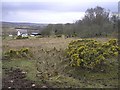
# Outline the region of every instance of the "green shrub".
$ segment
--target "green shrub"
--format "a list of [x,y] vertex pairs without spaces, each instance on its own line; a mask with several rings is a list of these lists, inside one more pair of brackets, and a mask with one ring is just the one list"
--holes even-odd
[[62,37],[62,35],[56,35],[56,37]]
[[28,39],[28,37],[23,37],[20,35],[21,36],[17,36],[16,39]]
[[102,43],[98,42],[94,40],[90,40],[82,39],[84,40],[79,40],[70,42],[66,50],[68,58],[70,59],[70,65],[76,67],[80,67],[85,68],[92,69],[92,70],[99,66],[101,67],[106,64],[107,66],[106,62],[108,62],[107,59],[116,57],[118,56],[118,52],[120,49],[118,46],[117,41],[116,39],[110,40],[108,42]]
[[37,38],[43,38],[43,36],[41,35],[37,36],[35,37]]

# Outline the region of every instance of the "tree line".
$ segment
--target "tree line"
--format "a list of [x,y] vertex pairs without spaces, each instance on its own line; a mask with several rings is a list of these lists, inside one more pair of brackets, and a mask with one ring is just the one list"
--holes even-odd
[[118,17],[117,15],[112,15],[110,14],[110,10],[107,10],[99,6],[94,7],[96,8],[90,8],[86,10],[85,15],[82,19],[83,20],[78,20],[74,23],[58,24],[48,24],[48,26],[45,26],[47,27],[43,29],[41,33],[43,34],[41,35],[48,35],[46,36],[55,35],[59,36],[61,35],[65,35],[71,37],[81,37],[85,38],[90,37],[105,37],[112,36],[117,37],[118,31],[117,25]]

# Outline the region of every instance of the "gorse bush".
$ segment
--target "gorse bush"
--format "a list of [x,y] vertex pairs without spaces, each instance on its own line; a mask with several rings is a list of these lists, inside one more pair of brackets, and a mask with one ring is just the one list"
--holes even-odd
[[102,43],[99,42],[94,40],[90,40],[82,39],[84,40],[79,40],[70,42],[66,50],[68,58],[70,59],[70,65],[76,67],[80,67],[85,68],[92,69],[92,70],[99,66],[102,67],[103,65],[107,65],[108,60],[109,61],[108,59],[114,58],[118,56],[118,52],[120,49],[118,46],[117,41],[116,39],[110,40],[108,42]]
[[4,56],[7,56],[9,59],[12,58],[18,57],[16,58],[21,57],[26,57],[30,56],[29,49],[27,48],[21,48],[20,50],[16,50],[12,49],[7,52],[5,52]]

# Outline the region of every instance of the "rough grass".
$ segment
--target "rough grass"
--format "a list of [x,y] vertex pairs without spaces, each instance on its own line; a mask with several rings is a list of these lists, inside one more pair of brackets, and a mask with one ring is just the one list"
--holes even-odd
[[[58,49],[65,49],[70,41],[79,39],[81,38],[65,38],[67,39],[63,38],[32,38],[30,39],[22,39],[18,40],[14,39],[7,40],[3,40],[2,44],[3,46],[3,51],[7,50],[11,48],[17,48],[26,47],[35,48],[33,47],[39,48],[48,49],[46,50],[51,49],[55,47]],[[104,42],[109,40],[110,39],[112,38],[91,38],[96,40],[102,42]],[[92,39],[90,38],[85,38],[88,39]]]
[[[43,83],[45,83],[41,81],[40,73],[41,71],[44,76],[44,78],[45,82],[49,83],[50,86],[54,88],[61,87],[61,88],[65,87],[84,88],[112,88],[117,87],[118,83],[118,67],[117,63],[110,68],[107,72],[91,72],[86,70],[76,69],[73,68],[68,65],[69,60],[64,57],[64,50],[67,46],[70,41],[75,40],[80,38],[66,38],[68,39],[60,38],[31,38],[33,39],[17,40],[4,40],[3,43],[3,52],[4,52],[10,49],[19,49],[25,47],[31,48],[30,49],[34,56],[30,59],[20,58],[14,58],[11,60],[9,60],[3,61],[3,68],[15,68],[19,68],[28,73],[26,78],[29,80],[32,80],[39,84]],[[102,42],[107,41],[110,39],[108,38],[92,38]],[[51,76],[48,76],[46,75],[51,74]],[[4,69],[3,70],[3,75],[4,73]],[[57,74],[54,73],[58,72],[57,73]]]
[[[3,40],[3,46],[6,47],[13,48],[28,47],[40,47],[46,49],[50,49],[56,47],[58,49],[62,48],[62,49],[67,47],[68,43],[72,40],[76,40],[73,38],[66,38],[68,39],[60,38],[36,38],[34,39],[28,39],[14,40],[15,39],[11,40]],[[5,49],[4,47],[3,49]]]
[[[118,74],[117,67],[116,65],[114,68],[113,66],[110,72],[109,70],[109,73],[92,72],[81,70],[77,70],[77,71],[71,68],[72,67],[67,67],[68,69],[65,68],[65,71],[62,72],[57,75],[51,77],[48,79],[47,77],[46,81],[51,87],[56,88],[60,87],[61,88],[66,88],[70,87],[75,88],[99,88],[97,87],[102,88],[110,88],[117,87],[118,83],[118,79],[117,72]],[[42,84],[41,79],[38,77],[36,77],[37,72],[36,63],[35,65],[35,60],[30,60],[32,61],[17,59],[19,60],[13,60],[9,62],[3,62],[3,67],[9,68],[13,67],[11,68],[19,68],[26,72],[27,72],[27,79],[30,80],[36,81],[37,83]],[[44,65],[43,66],[44,68]]]

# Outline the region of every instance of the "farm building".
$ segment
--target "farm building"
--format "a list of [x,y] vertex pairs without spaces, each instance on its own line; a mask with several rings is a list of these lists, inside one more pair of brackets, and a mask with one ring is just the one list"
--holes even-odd
[[17,32],[17,36],[21,35],[21,36],[25,37],[29,35],[32,36],[30,35],[35,36],[42,35],[38,32],[40,31],[36,29],[26,28],[15,28]]
[[26,28],[16,28],[17,32],[17,36],[21,36],[20,35],[23,37],[27,37],[28,35],[28,31],[27,33],[28,29]]
[[35,32],[30,35],[34,36],[38,36],[42,34],[39,33],[35,33]]

